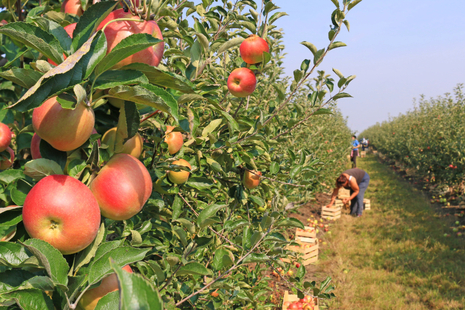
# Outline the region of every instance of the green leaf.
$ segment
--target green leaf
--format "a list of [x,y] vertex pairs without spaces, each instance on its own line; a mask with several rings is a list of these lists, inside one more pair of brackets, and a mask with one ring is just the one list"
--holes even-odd
[[317,51],[314,56],[314,64],[317,65],[318,65],[320,61],[321,61],[323,56],[325,52],[325,49],[321,49]]
[[136,53],[152,46],[162,41],[153,37],[152,35],[144,33],[140,33],[138,34],[134,34],[127,37],[122,40],[112,49],[110,53],[105,56],[96,68],[95,73],[97,76],[106,71],[110,69],[121,61],[130,56]]
[[0,242],[0,265],[12,268],[16,268],[20,266],[31,257],[31,253],[26,250],[26,248],[19,244],[10,242]]
[[47,296],[45,292],[41,290],[35,289],[28,289],[24,290],[17,291],[3,295],[1,299],[10,300],[14,300],[19,307],[23,310],[54,310],[55,308],[52,301],[49,296]]
[[350,2],[348,6],[348,11],[349,11],[363,0],[354,0]]
[[331,109],[321,108],[319,109],[316,111],[315,111],[313,115],[320,115],[329,114],[333,114],[332,110]]
[[311,51],[314,56],[315,56],[318,50],[317,50],[316,46],[309,42],[305,41],[301,42],[301,44],[305,46]]
[[172,216],[172,220],[176,220],[181,214],[183,210],[183,203],[181,198],[177,195],[176,195],[173,202],[172,207],[173,212]]
[[294,79],[297,84],[301,79],[303,75],[303,72],[300,70],[296,69],[296,71],[295,69],[293,73],[294,75]]
[[88,280],[90,284],[98,283],[102,278],[111,272],[110,258],[119,265],[124,266],[131,263],[138,261],[143,260],[146,254],[150,249],[140,249],[127,246],[118,247],[107,252],[98,258],[96,257],[90,267]]
[[12,69],[0,72],[0,77],[1,77],[19,85],[24,88],[30,88],[40,79],[43,74],[37,71],[29,69],[17,68],[12,68]]
[[189,179],[186,183],[187,186],[192,187],[200,191],[211,188],[213,186],[213,182],[210,180],[206,178],[199,178],[191,177],[193,178],[189,178]]
[[308,59],[306,59],[302,61],[301,66],[301,70],[304,72],[306,72],[308,69],[311,61]]
[[63,50],[59,42],[55,37],[36,26],[22,22],[15,22],[2,26],[0,29],[0,34],[4,34],[12,39],[25,45],[39,52],[56,63],[61,63],[63,60]]
[[233,264],[233,262],[232,258],[234,257],[231,251],[227,250],[223,248],[220,248],[216,250],[214,254],[214,258],[212,263],[212,267],[216,270],[220,270],[224,268],[227,268]]
[[270,166],[270,173],[273,174],[277,174],[279,172],[280,168],[280,167],[279,163],[275,162],[272,162]]
[[119,309],[119,305],[120,299],[119,294],[119,290],[117,290],[109,293],[102,297],[98,302],[94,310],[112,310]]
[[[41,77],[34,86],[28,89],[20,99],[20,100],[11,106],[17,110],[23,112],[28,109],[38,107],[51,95],[61,91],[67,87],[82,82],[82,71],[77,70],[82,68],[78,65],[76,70],[73,70],[78,62],[82,59],[87,60],[89,59],[83,57],[90,51],[94,45],[93,40],[97,34],[94,34],[77,52],[71,55],[64,61],[61,64],[50,70]],[[103,34],[99,31],[100,39]],[[92,52],[92,57],[94,57]]]
[[216,119],[212,121],[211,120],[210,124],[205,127],[202,132],[202,136],[204,137],[208,136],[209,133],[211,133],[218,128],[223,121],[223,119]]
[[140,117],[139,112],[135,103],[130,101],[125,101],[123,105],[120,109],[120,114],[118,122],[117,130],[118,134],[122,136],[124,139],[123,143],[135,136],[138,132],[139,127],[140,123]]
[[64,174],[59,164],[54,161],[44,158],[40,158],[27,162],[24,167],[24,175],[28,176],[37,181],[38,181],[47,176],[52,175],[60,175]]
[[8,170],[7,170],[0,172],[0,182],[5,182],[3,183],[9,184],[15,181],[16,180],[21,179],[25,177],[23,171],[14,169],[10,169]]
[[344,43],[339,41],[337,41],[333,42],[329,47],[328,50],[331,50],[336,48],[348,46]]
[[190,93],[194,92],[195,85],[184,77],[171,72],[163,71],[161,69],[141,63],[134,63],[121,68],[124,70],[136,70],[143,73],[149,80],[151,84],[154,84],[158,86],[180,91],[184,93]]
[[201,264],[196,262],[191,262],[184,266],[183,266],[178,270],[177,275],[187,275],[185,274],[194,275],[201,275],[199,276],[211,275],[211,271]]
[[233,47],[240,45],[245,39],[242,37],[238,37],[227,41],[220,46],[217,52],[219,54],[223,53],[224,52]]
[[[87,8],[84,13],[80,18],[73,33],[73,37],[72,48],[75,51],[79,49],[96,31],[98,27],[101,23],[115,7],[119,3],[110,1],[104,1],[95,3]],[[105,51],[106,54],[106,48]]]
[[340,78],[343,78],[344,77],[342,73],[337,69],[334,68],[332,69],[335,74]]
[[62,289],[67,290],[68,279],[67,275],[69,270],[68,264],[61,253],[56,249],[48,243],[42,240],[32,238],[27,240],[23,244],[28,250],[34,254],[34,255],[45,269],[52,280],[54,284],[61,286]]
[[293,218],[289,218],[281,221],[275,226],[278,227],[294,227],[298,228],[305,229],[304,224],[303,226],[302,222],[297,219]]
[[179,117],[178,112],[178,105],[176,101],[172,95],[168,92],[160,88],[150,84],[142,84],[134,86],[121,85],[110,89],[109,94],[110,96],[128,101],[147,105],[159,110],[167,113],[171,115],[177,122]]
[[43,139],[42,140],[41,138],[39,147],[42,158],[48,159],[59,164],[62,169],[64,169],[66,165],[67,159],[67,154],[66,152],[57,150],[54,148],[47,142]]
[[339,5],[339,1],[337,0],[331,0],[332,2],[336,7],[337,8],[341,7]]
[[102,242],[105,235],[105,227],[103,221],[100,226],[99,231],[96,237],[91,244],[77,254],[75,260],[75,265],[74,270],[77,271],[83,266],[89,263],[91,260],[95,255],[99,246]]
[[259,206],[264,206],[265,204],[265,202],[261,197],[250,195],[249,198],[251,201]]
[[157,289],[153,285],[153,284],[138,274],[125,272],[114,262],[112,260],[111,265],[112,270],[116,273],[118,280],[120,291],[119,289],[120,298],[119,309],[124,310],[138,310],[142,309],[159,310],[163,310],[163,302]]
[[350,94],[343,92],[337,94],[331,99],[335,100],[343,98],[352,97]]
[[208,206],[203,210],[201,211],[197,219],[197,223],[201,229],[202,228],[205,226],[207,220],[211,217],[215,216],[217,212],[227,206],[228,205],[223,205],[213,204]]
[[185,94],[180,96],[177,100],[178,104],[181,104],[189,102],[196,100],[200,100],[202,101],[206,99],[202,96],[197,94],[188,93],[190,94]]
[[229,231],[234,230],[236,230],[241,227],[247,225],[249,225],[249,223],[248,221],[244,219],[239,219],[241,220],[232,221],[234,220],[227,221],[224,226],[224,229]]
[[105,72],[97,78],[94,85],[94,89],[106,89],[114,87],[120,85],[148,84],[149,82],[148,78],[141,72],[133,70],[111,70]]
[[267,255],[263,254],[251,253],[250,255],[245,258],[242,262],[243,264],[250,263],[264,263],[270,260],[270,259]]

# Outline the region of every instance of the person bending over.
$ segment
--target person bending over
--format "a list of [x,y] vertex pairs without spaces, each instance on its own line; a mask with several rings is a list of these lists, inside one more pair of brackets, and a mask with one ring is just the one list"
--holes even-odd
[[369,183],[370,178],[368,174],[364,170],[357,168],[353,168],[345,171],[336,179],[336,187],[333,191],[329,205],[326,207],[331,207],[334,203],[340,188],[343,187],[346,189],[350,189],[350,197],[343,199],[343,204],[347,204],[351,200],[351,207],[350,205],[351,214],[357,216],[362,216],[364,195]]

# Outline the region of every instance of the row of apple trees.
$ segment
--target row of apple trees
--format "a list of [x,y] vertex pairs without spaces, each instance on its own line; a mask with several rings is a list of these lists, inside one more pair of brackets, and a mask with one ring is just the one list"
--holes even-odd
[[[143,19],[158,21],[166,47],[159,67],[136,63],[115,69],[114,65],[129,56],[160,41],[149,35],[135,34],[122,41],[107,55],[107,39],[98,26],[112,11],[121,8],[122,2],[104,1],[95,3],[80,1],[82,16],[61,12],[61,4],[53,1],[2,1],[0,33],[0,120],[14,132],[11,147],[15,155],[14,165],[0,173],[0,201],[5,208],[0,209],[0,309],[75,309],[87,290],[97,287],[108,274],[116,272],[121,289],[99,300],[95,309],[196,309],[270,308],[268,278],[263,276],[263,269],[285,267],[279,258],[291,254],[284,249],[288,242],[283,233],[287,228],[303,227],[303,223],[288,217],[286,207],[305,200],[326,187],[343,167],[350,134],[336,105],[337,100],[351,96],[344,91],[354,77],[344,75],[335,68],[333,76],[315,70],[329,51],[346,45],[336,39],[340,32],[350,28],[345,15],[361,0],[331,0],[335,10],[327,17],[331,24],[327,45],[317,47],[304,40],[308,55],[290,79],[283,77],[283,33],[275,27],[276,20],[286,15],[273,1],[200,1],[156,0],[145,3],[128,3],[133,13]],[[139,134],[143,141],[143,151],[139,159],[148,170],[153,183],[153,191],[141,212],[126,220],[119,221],[103,218],[98,235],[88,247],[76,254],[64,255],[45,242],[31,238],[23,226],[21,208],[29,192],[39,180],[51,174],[64,173],[88,185],[111,158],[107,144],[97,141],[108,130],[116,126],[125,136],[125,141]],[[68,110],[79,101],[90,105],[95,113],[95,134],[76,151],[62,153],[46,143],[40,143],[41,162],[31,157],[31,145],[33,134],[32,111],[49,98],[60,94],[59,103]],[[256,75],[257,85],[252,95],[242,98],[233,97],[228,90],[228,76],[235,68],[248,67]],[[240,56],[239,46],[252,33],[268,40],[269,49],[259,64],[246,64]],[[330,279],[320,283],[299,281],[305,276],[304,266],[287,283],[301,294],[313,295],[323,299],[332,297]],[[182,133],[183,146],[176,154],[170,154],[165,139],[167,126],[174,126],[174,131]],[[259,186],[249,190],[243,183],[244,174],[251,171],[261,173]],[[167,170],[191,172],[187,182],[175,185],[167,176]],[[171,164],[179,158],[189,162],[191,169]],[[135,273],[128,276],[119,268],[129,264]],[[64,27],[76,22],[71,38]],[[7,161],[9,154],[2,152],[3,159]],[[67,127],[56,129],[65,134]]]
[[463,140],[465,133],[462,120],[465,115],[463,85],[459,83],[454,89],[453,93],[447,93],[443,96],[427,99],[422,96],[411,111],[371,127],[361,134],[368,138],[373,146],[386,156],[401,163],[404,167],[414,170],[416,175],[427,182],[452,186],[462,184],[464,177],[465,159],[464,161],[465,147]]

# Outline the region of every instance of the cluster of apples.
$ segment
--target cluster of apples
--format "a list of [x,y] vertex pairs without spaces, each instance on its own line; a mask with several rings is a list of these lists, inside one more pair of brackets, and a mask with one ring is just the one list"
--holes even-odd
[[[97,27],[97,31],[103,29],[107,42],[107,54],[112,51],[115,46],[122,40],[130,35],[142,33],[149,34],[158,39],[163,40],[162,32],[156,22],[152,20],[146,21],[141,21],[139,16],[133,15],[131,11],[126,11],[122,8],[110,13]],[[164,50],[164,45],[162,41],[155,45],[129,56],[121,61],[112,68],[117,69],[126,65],[137,62],[147,64],[151,66],[158,66],[163,56]],[[65,0],[62,5],[62,12],[81,16],[83,12],[80,0]],[[65,30],[72,39],[77,24],[74,23],[64,27]],[[57,65],[53,61],[48,60],[50,64]],[[113,21],[117,19],[126,19],[126,20]],[[133,19],[134,21],[128,20]]]
[[305,296],[304,298],[293,302],[285,302],[283,306],[283,309],[292,310],[313,310],[316,304],[314,298],[311,296]]
[[[228,78],[227,84],[229,92],[234,96],[242,98],[250,95],[254,92],[256,85],[256,78],[254,72],[248,68],[237,68],[231,72]],[[256,35],[251,35],[240,44],[240,54],[243,61],[249,65],[257,64],[263,61],[263,57],[264,52],[269,52],[269,47],[266,41],[262,38]]]
[[13,150],[10,146],[11,141],[12,137],[12,133],[10,129],[6,124],[0,123],[0,152],[4,152],[5,151],[9,153],[9,159],[7,155],[7,157],[1,156],[0,161],[0,170],[4,170],[9,168],[13,164],[15,157],[14,151]]

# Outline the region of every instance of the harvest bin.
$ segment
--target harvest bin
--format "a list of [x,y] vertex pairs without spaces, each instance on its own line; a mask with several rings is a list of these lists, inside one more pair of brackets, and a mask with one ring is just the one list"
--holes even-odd
[[326,207],[323,206],[322,208],[321,217],[325,219],[335,220],[340,218],[342,213],[342,207],[334,207],[330,208]]
[[344,188],[340,188],[338,192],[338,194],[337,198],[342,199],[351,197],[350,196],[350,190]]
[[[287,310],[288,308],[288,303],[294,302],[299,300],[298,296],[293,294],[289,294],[288,290],[284,292],[283,305],[282,310]],[[318,298],[314,297],[313,300],[315,305],[313,309],[314,310],[318,310],[320,309],[318,303]]]
[[304,229],[297,228],[295,234],[297,240],[297,237],[303,237],[316,238],[316,228],[312,227],[305,226]]
[[[318,260],[318,242],[316,238],[302,237],[296,237],[295,242],[300,245],[287,245],[286,250],[292,251],[301,255],[303,265],[305,266]],[[291,259],[285,257],[282,261],[287,263],[291,263]]]
[[363,202],[364,206],[364,210],[371,210],[371,206],[370,199],[364,199]]

